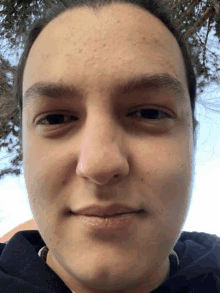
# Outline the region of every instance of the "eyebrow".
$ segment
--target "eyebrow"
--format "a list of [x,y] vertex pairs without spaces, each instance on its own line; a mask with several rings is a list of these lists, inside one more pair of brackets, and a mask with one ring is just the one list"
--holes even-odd
[[[135,91],[148,90],[148,91],[156,89],[170,89],[175,91],[176,98],[181,101],[184,99],[185,93],[185,89],[182,83],[171,75],[167,73],[163,73],[159,74],[147,74],[135,75],[124,81],[120,81],[111,92],[112,95],[131,93]],[[66,84],[61,81],[56,83],[52,82],[46,82],[42,81],[34,84],[25,92],[24,97],[24,101],[37,96],[44,96],[57,99],[62,97],[69,96],[81,96],[82,94],[71,84]]]

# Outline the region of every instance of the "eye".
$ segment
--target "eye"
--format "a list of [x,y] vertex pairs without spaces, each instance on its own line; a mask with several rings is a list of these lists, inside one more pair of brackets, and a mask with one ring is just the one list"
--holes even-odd
[[78,118],[74,116],[67,116],[63,114],[50,114],[52,115],[48,115],[41,119],[37,124],[44,125],[55,125],[62,124],[67,122],[74,121],[78,120]]
[[[158,120],[170,118],[172,117],[167,113],[161,110],[160,110],[153,108],[144,108],[146,109],[141,109],[137,111],[135,111],[127,115],[128,116],[135,116],[138,118],[142,118],[148,120]],[[73,116],[69,116],[62,114],[52,114],[48,115],[39,120],[37,124],[40,125],[57,125],[65,123],[72,121],[77,121],[78,119],[77,117]],[[159,116],[163,116],[162,118],[156,118]]]
[[[160,110],[153,108],[146,108],[148,109],[143,109],[136,111],[135,111],[127,115],[130,116],[135,116],[135,115],[139,118],[141,118],[151,120],[161,120],[161,118],[157,118],[158,116],[163,116],[162,119],[172,118],[171,117],[171,115],[161,110]],[[159,112],[163,114],[161,115],[162,114],[159,115]]]

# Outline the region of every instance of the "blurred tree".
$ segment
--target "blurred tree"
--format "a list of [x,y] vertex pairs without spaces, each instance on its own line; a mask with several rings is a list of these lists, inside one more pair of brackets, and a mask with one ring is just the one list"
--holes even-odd
[[[0,170],[0,180],[5,174],[13,175],[20,175],[22,166],[22,152],[18,134],[20,125],[19,112],[13,98],[13,82],[16,69],[8,60],[6,54],[11,51],[14,58],[16,57],[18,62],[19,50],[22,50],[24,43],[24,38],[31,25],[36,19],[40,17],[44,9],[61,0],[16,0],[12,1],[4,0],[0,0],[0,17],[1,21],[0,32],[1,47],[0,48],[0,152],[5,148],[8,154],[13,154],[15,158],[11,160],[11,165],[7,168]],[[179,27],[184,34],[186,43],[195,69],[198,82],[198,88],[201,93],[204,87],[211,82],[220,80],[218,74],[220,70],[220,56],[209,48],[207,44],[208,39],[211,32],[220,40],[220,0],[163,0],[170,10],[176,26]],[[14,139],[8,138],[11,134]]]

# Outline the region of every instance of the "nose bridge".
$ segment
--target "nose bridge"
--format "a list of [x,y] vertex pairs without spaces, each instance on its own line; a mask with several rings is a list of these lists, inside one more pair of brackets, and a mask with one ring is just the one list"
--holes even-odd
[[105,112],[104,114],[104,110],[100,115],[100,109],[99,113],[94,113],[94,115],[90,117],[88,115],[87,123],[86,127],[87,127],[86,131],[86,135],[90,140],[91,143],[95,145],[96,143],[99,144],[101,143],[103,147],[108,145],[109,146],[114,144],[117,140],[119,132],[119,128],[117,127],[116,126],[116,120],[115,122],[112,116],[111,118],[109,114]]
[[113,117],[106,113],[94,112],[93,115],[88,115],[82,135],[81,142],[80,150],[80,154],[78,160],[77,170],[77,174],[82,177],[87,178],[94,182],[98,184],[106,184],[110,180],[117,175],[117,178],[120,178],[126,174],[128,170],[128,167],[126,159],[124,155],[121,151],[122,149],[122,140],[123,138],[121,134],[120,128],[114,120]]
[[83,154],[86,159],[90,158],[92,154],[95,154],[97,160],[100,159],[105,158],[106,160],[111,157],[116,158],[120,153],[122,138],[119,127],[110,115],[102,113],[101,115],[93,113],[95,114],[91,117],[88,117],[85,127],[83,136],[82,141],[82,145],[81,154]]
[[120,132],[119,122],[116,118],[113,104],[110,98],[106,93],[106,91],[97,90],[97,95],[91,95],[91,99],[88,99],[87,108],[87,116],[85,124],[85,135],[84,139],[89,138],[91,144],[95,146],[96,142],[97,144],[102,143],[102,146],[111,144],[112,146],[114,142],[116,142],[119,137],[119,130]]

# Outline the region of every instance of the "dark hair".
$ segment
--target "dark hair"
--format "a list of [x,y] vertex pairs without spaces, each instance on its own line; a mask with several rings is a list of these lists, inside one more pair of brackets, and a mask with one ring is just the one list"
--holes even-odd
[[[165,3],[160,0],[63,0],[57,3],[56,3],[49,9],[44,12],[42,17],[34,22],[25,41],[25,47],[20,59],[17,70],[15,81],[14,94],[17,107],[18,106],[20,114],[20,122],[22,126],[22,95],[23,97],[22,88],[24,70],[29,53],[32,46],[35,41],[44,28],[55,18],[68,10],[78,7],[86,7],[94,9],[95,11],[99,11],[104,6],[116,3],[127,3],[135,5],[145,9],[163,22],[166,27],[170,30],[176,39],[180,47],[183,56],[185,67],[185,74],[187,78],[188,89],[190,97],[192,112],[193,125],[194,147],[196,146],[197,136],[195,132],[198,122],[195,117],[196,88],[196,79],[194,69],[188,53],[187,41],[184,38],[181,32],[175,27],[170,13]],[[21,138],[21,131],[20,133],[20,140]]]

